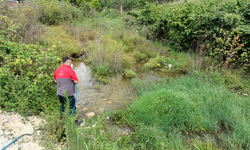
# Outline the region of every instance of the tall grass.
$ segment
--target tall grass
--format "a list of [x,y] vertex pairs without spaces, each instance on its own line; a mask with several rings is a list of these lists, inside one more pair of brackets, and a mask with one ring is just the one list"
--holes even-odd
[[62,58],[66,56],[79,56],[82,52],[83,54],[83,48],[80,42],[76,39],[69,33],[68,33],[63,25],[59,26],[53,26],[47,27],[47,31],[46,32],[43,36],[43,40],[40,41],[40,45],[41,44],[48,46],[52,46],[54,47],[54,51],[56,54],[58,56]]
[[[168,140],[169,135],[175,134],[179,135],[183,132],[196,132],[206,134],[210,131],[221,134],[220,141],[222,142],[221,147],[224,148],[234,149],[249,148],[250,142],[250,129],[249,127],[250,123],[249,119],[250,113],[249,106],[250,102],[248,97],[242,97],[237,94],[229,92],[224,86],[214,85],[206,81],[197,80],[196,77],[183,76],[178,79],[170,79],[168,83],[164,80],[157,84],[152,83],[148,86],[134,82],[134,86],[137,90],[140,96],[127,108],[129,113],[125,116],[129,121],[130,125],[136,127],[137,131],[137,135],[140,135],[139,141],[145,144],[147,148],[159,148],[159,146],[154,143],[159,143]],[[180,142],[179,148],[187,146],[187,142]],[[169,148],[169,145],[163,143],[160,148]],[[182,136],[182,141],[186,138]]]
[[85,120],[84,121],[80,127],[79,127],[74,123],[77,117],[75,112],[72,117],[69,116],[70,112],[69,106],[69,102],[67,99],[67,110],[66,108],[64,115],[63,113],[64,118],[63,125],[65,129],[65,133],[66,137],[64,138],[67,144],[66,146],[68,150],[80,150],[84,149],[88,150],[101,149],[112,149],[116,150],[125,148],[128,149],[132,149],[132,145],[130,145],[126,143],[123,145],[125,147],[120,147],[124,142],[125,141],[123,140],[127,138],[122,138],[114,139],[110,132],[107,124],[107,120],[102,117],[98,116],[94,116],[94,118],[90,118]]

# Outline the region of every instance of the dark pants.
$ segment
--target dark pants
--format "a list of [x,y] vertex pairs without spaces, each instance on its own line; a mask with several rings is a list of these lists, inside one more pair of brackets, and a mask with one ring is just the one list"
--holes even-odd
[[[67,101],[65,97],[60,95],[58,95],[60,103],[61,103],[60,111],[61,113],[64,112],[65,108],[67,104]],[[75,104],[75,97],[73,96],[68,96],[70,104],[70,112],[71,112]]]

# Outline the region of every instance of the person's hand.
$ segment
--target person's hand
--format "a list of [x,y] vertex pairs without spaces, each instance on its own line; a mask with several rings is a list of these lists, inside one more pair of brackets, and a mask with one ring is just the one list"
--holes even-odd
[[55,81],[54,79],[55,83],[57,83],[56,79]]
[[77,82],[79,81],[74,81],[75,84],[79,83]]

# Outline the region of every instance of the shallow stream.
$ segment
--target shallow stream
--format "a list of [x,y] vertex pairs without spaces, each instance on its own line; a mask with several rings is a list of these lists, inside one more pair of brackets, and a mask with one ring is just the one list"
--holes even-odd
[[[79,80],[79,82],[77,85],[77,101],[76,106],[77,104],[78,118],[79,120],[87,118],[84,115],[89,112],[93,112],[100,115],[105,111],[117,109],[122,107],[126,105],[130,101],[134,98],[134,93],[133,95],[132,90],[131,79],[126,79],[121,75],[117,75],[110,78],[108,84],[101,84],[93,78],[92,79],[91,71],[90,67],[85,65],[83,62],[73,62],[74,69]],[[165,73],[158,71],[142,71],[138,69],[134,68],[132,70],[137,74],[135,79],[150,80],[155,81],[160,80],[160,78],[168,76],[169,77],[177,77],[181,74]],[[95,88],[98,87],[98,89]]]

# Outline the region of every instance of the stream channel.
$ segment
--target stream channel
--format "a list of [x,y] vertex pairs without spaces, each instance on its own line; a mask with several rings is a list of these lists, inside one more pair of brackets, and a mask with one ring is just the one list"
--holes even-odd
[[[79,82],[77,85],[77,98],[76,109],[78,113],[78,120],[86,119],[85,114],[89,112],[93,112],[97,115],[103,114],[103,112],[118,109],[125,106],[129,102],[134,99],[134,95],[132,91],[132,82],[131,79],[126,79],[121,75],[116,75],[108,79],[108,84],[102,84],[97,81],[93,78],[92,79],[91,71],[90,67],[85,65],[83,62],[73,62],[74,69],[79,80]],[[136,73],[136,77],[132,80],[137,79],[146,80],[157,81],[166,76],[171,77],[177,77],[181,74],[168,73],[164,73],[159,71],[141,71],[140,69],[132,68],[132,70]],[[95,88],[99,85],[99,89]]]

